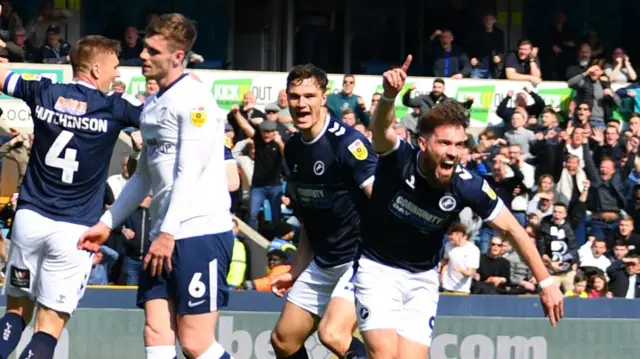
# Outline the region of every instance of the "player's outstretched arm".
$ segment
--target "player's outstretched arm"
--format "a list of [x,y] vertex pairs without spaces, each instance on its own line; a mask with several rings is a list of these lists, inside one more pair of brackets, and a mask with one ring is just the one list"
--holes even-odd
[[402,67],[389,70],[383,74],[383,94],[373,116],[369,127],[372,132],[372,137],[373,149],[378,153],[385,153],[395,149],[398,139],[392,126],[395,121],[395,99],[401,91],[404,86],[407,76],[406,72],[409,68],[412,61],[412,56],[408,55]]
[[[160,228],[160,232],[173,236],[177,233],[186,213],[189,213],[190,204],[196,202],[199,195],[198,190],[201,175],[210,161],[212,153],[218,153],[216,146],[223,148],[223,134],[219,133],[219,138],[212,138],[212,133],[217,132],[211,127],[221,125],[217,123],[216,115],[217,107],[212,97],[201,96],[188,103],[181,104],[177,111],[178,130],[177,159],[177,173],[170,196],[167,212]],[[202,110],[193,110],[199,108],[205,108]]]
[[120,194],[116,200],[111,206],[103,215],[100,220],[104,224],[111,229],[123,222],[140,204],[149,193],[151,188],[151,179],[148,171],[147,158],[147,148],[144,144],[141,150],[139,162],[133,175],[128,181]]
[[512,245],[525,263],[529,266],[533,273],[541,288],[541,299],[545,313],[554,327],[564,315],[563,300],[563,296],[559,288],[553,281],[548,271],[544,265],[541,257],[536,247],[529,237],[525,230],[509,210],[503,207],[499,214],[491,221],[491,226],[507,235],[510,240]]

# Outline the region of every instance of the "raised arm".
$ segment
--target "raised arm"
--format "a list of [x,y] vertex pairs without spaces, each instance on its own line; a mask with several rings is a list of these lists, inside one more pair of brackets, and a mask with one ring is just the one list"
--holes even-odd
[[383,75],[383,92],[379,103],[373,116],[369,127],[372,132],[372,140],[373,150],[378,153],[385,153],[395,148],[398,138],[393,128],[395,120],[395,100],[397,96],[401,91],[405,83],[407,77],[406,73],[412,61],[412,56],[408,55],[405,61],[401,68],[397,68],[387,71]]

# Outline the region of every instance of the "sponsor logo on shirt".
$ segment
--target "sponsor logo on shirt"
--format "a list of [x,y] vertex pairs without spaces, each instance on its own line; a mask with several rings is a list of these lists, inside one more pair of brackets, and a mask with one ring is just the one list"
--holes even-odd
[[37,81],[41,80],[41,76],[27,73],[23,73],[21,76],[22,79],[26,81]]
[[351,152],[356,159],[361,161],[365,160],[368,156],[368,151],[363,142],[359,139],[358,139],[351,143],[348,147],[349,151]]
[[86,114],[87,108],[87,104],[86,102],[73,99],[69,99],[62,97],[58,97],[58,98],[53,108],[57,111],[77,116],[81,116]]
[[191,110],[190,116],[191,122],[194,126],[199,127],[203,126],[206,122],[206,113],[204,107],[200,106],[202,107],[195,108]]
[[496,200],[497,198],[497,196],[493,189],[490,186],[486,181],[483,182],[482,191],[486,193],[491,200]]

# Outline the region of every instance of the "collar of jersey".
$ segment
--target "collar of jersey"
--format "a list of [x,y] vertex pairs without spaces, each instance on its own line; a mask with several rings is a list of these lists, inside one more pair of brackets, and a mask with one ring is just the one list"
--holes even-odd
[[183,73],[183,74],[170,84],[164,89],[163,90],[159,90],[156,95],[156,98],[158,98],[168,91],[169,90],[176,84],[181,80],[187,76],[188,76],[188,73]]
[[85,81],[79,80],[72,80],[71,83],[84,86],[93,89],[97,89],[96,87]]
[[421,170],[420,163],[420,156],[421,152],[419,151],[417,151],[416,156],[416,168],[419,175],[425,179],[428,179],[426,174]]
[[308,145],[312,144],[316,142],[323,136],[327,129],[331,120],[331,116],[327,113],[325,120],[325,122],[322,129],[319,134],[310,141],[305,141],[303,137],[301,135],[301,139],[303,143]]

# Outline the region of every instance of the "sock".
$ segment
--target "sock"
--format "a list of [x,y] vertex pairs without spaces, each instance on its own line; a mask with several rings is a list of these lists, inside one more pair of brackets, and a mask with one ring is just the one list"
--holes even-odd
[[33,336],[30,342],[25,348],[19,358],[20,359],[53,359],[54,352],[58,340],[49,334],[44,332],[36,332]]
[[177,354],[174,345],[166,345],[164,346],[149,346],[145,347],[146,359],[177,359]]
[[210,348],[208,349],[202,354],[195,359],[233,359],[233,357],[227,352],[225,350],[218,342],[214,342]]
[[364,344],[357,338],[352,336],[352,340],[346,354],[345,354],[344,358],[347,359],[362,359],[366,358],[366,350]]
[[288,357],[283,359],[309,359],[306,349],[304,346],[302,346],[299,351]]
[[0,320],[0,330],[2,330],[2,336],[0,342],[0,359],[7,359],[16,348],[20,340],[25,327],[24,319],[20,315],[13,313],[6,313]]

